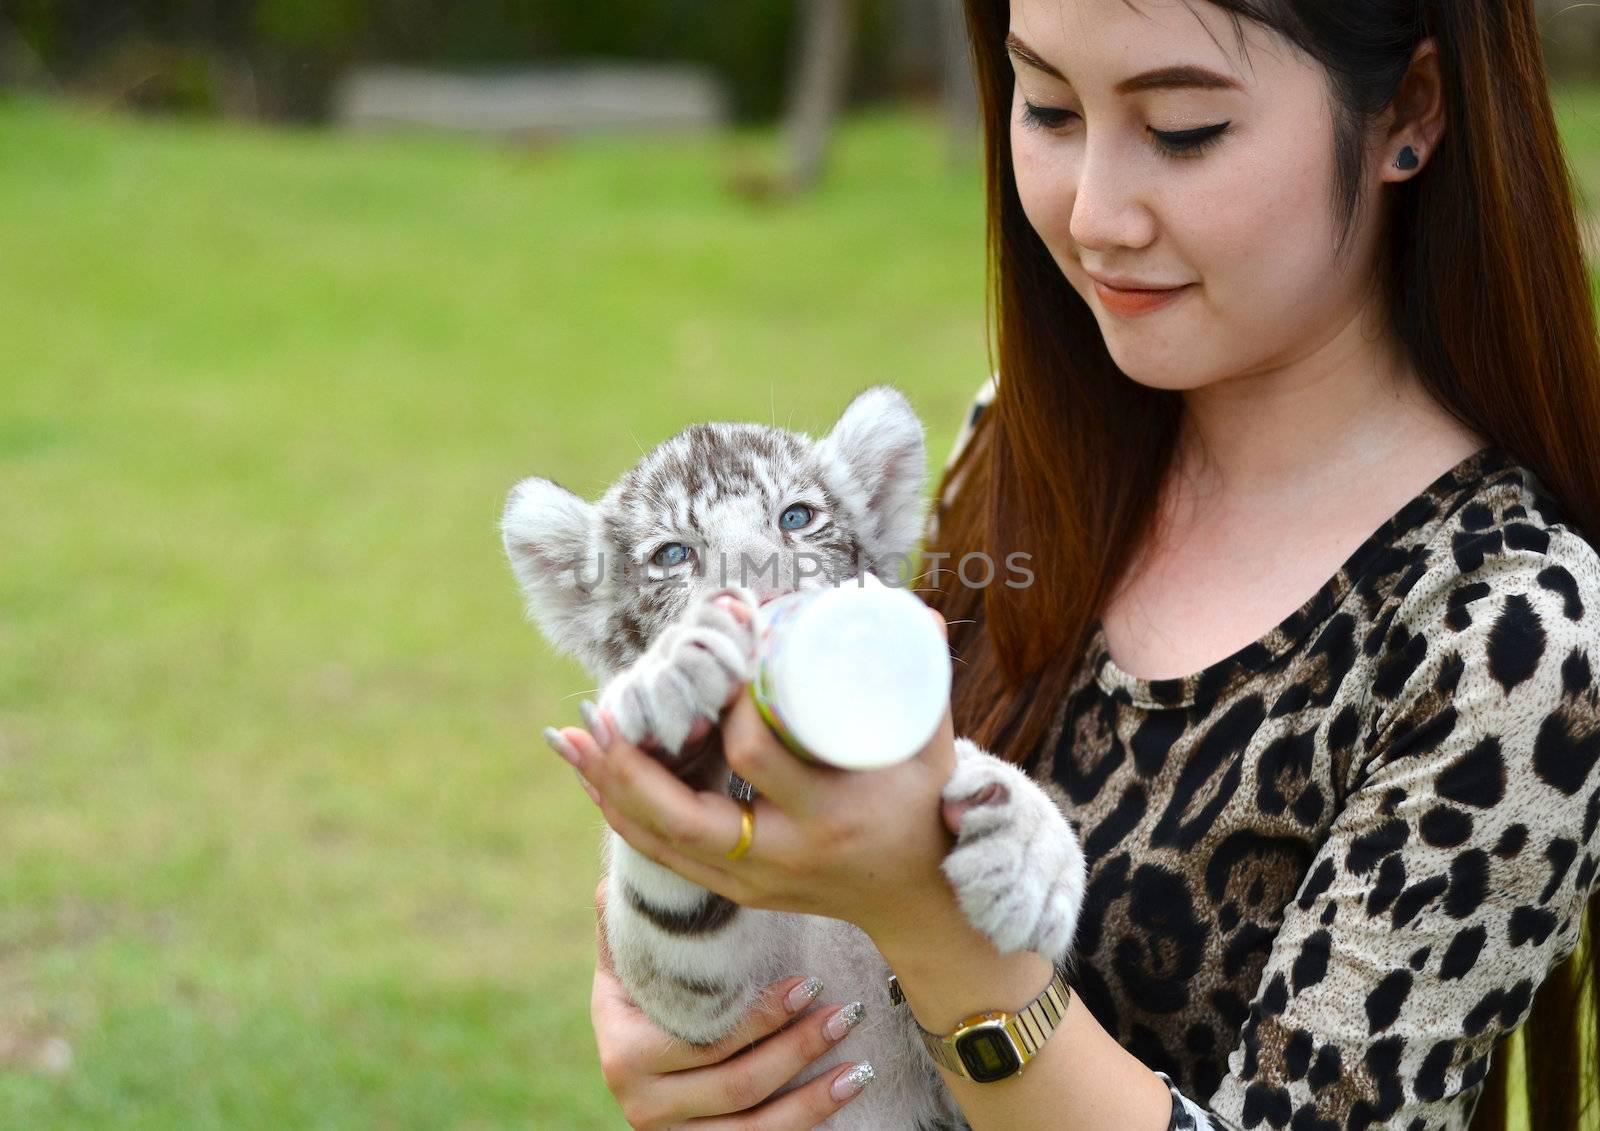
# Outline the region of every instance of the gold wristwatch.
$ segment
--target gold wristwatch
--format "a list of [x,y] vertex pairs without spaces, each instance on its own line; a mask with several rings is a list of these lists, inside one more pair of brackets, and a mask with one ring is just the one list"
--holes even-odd
[[[941,1036],[917,1026],[925,1047],[936,1062],[959,1076],[980,1083],[993,1083],[1018,1074],[1037,1056],[1050,1034],[1059,1026],[1071,999],[1063,968],[1056,965],[1051,982],[1041,994],[1017,1013],[998,1011],[977,1014],[962,1021],[949,1035]],[[892,973],[887,980],[891,1004],[897,1007],[906,1003],[896,978]]]

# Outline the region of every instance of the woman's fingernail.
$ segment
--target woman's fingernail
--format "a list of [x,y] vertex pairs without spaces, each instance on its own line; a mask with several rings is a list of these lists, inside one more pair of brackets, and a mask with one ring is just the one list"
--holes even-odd
[[599,714],[598,710],[594,704],[587,700],[582,700],[579,705],[580,713],[586,726],[594,737],[598,745],[603,749],[608,749],[611,744],[611,731]]
[[808,977],[805,981],[791,990],[786,998],[786,1006],[790,1014],[797,1013],[804,1008],[820,994],[823,988],[822,982],[814,977]]
[[581,773],[575,773],[583,789],[593,803],[599,807],[601,800],[599,793]]
[[547,726],[543,732],[543,736],[548,745],[573,766],[578,767],[581,761],[580,753],[552,726]]
[[843,1102],[859,1094],[876,1076],[871,1063],[863,1061],[856,1064],[836,1078],[830,1088],[830,1094],[836,1102]]
[[864,1014],[864,1004],[858,1001],[841,1007],[824,1023],[824,1035],[832,1042],[838,1042],[860,1022]]

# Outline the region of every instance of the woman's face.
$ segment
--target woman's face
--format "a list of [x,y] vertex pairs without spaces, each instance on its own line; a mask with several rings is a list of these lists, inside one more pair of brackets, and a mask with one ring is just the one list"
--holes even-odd
[[[1011,0],[1011,56],[1015,72],[1011,138],[1015,176],[1025,213],[1069,282],[1093,311],[1115,363],[1134,380],[1156,388],[1195,389],[1224,378],[1266,373],[1311,356],[1349,326],[1368,297],[1378,229],[1372,207],[1363,208],[1347,260],[1335,261],[1333,133],[1331,101],[1321,66],[1275,34],[1245,20],[1246,58],[1227,13],[1202,0],[1061,0]],[[1139,310],[1138,298],[1099,290],[1095,279],[1131,287],[1182,288],[1154,309]],[[1150,72],[1195,68],[1212,76],[1158,75]]]

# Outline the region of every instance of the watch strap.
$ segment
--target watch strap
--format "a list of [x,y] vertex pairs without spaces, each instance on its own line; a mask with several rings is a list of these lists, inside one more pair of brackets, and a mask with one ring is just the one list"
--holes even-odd
[[[1032,1001],[1014,1014],[1001,1011],[976,1015],[964,1021],[948,1036],[931,1033],[913,1020],[929,1053],[939,1065],[964,1078],[972,1078],[957,1049],[957,1039],[971,1024],[1001,1021],[1020,1055],[1016,1072],[1037,1056],[1048,1038],[1059,1026],[1066,1013],[1070,1000],[1070,990],[1062,965],[1055,964],[1050,984]],[[891,973],[888,980],[888,989],[891,1005],[897,1007],[906,1003],[896,977]]]

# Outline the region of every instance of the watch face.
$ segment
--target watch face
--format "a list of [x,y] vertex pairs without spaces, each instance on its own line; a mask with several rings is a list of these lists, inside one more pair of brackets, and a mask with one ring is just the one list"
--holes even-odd
[[1001,1028],[972,1029],[957,1039],[956,1050],[963,1064],[974,1081],[981,1083],[993,1082],[1015,1074],[1021,1067],[1021,1060],[1008,1034]]

